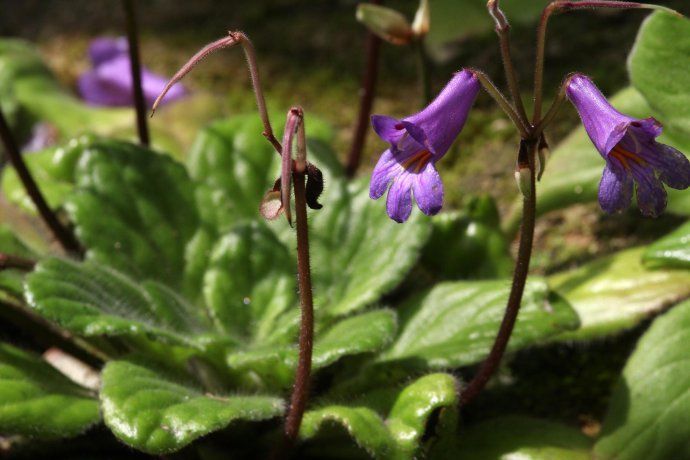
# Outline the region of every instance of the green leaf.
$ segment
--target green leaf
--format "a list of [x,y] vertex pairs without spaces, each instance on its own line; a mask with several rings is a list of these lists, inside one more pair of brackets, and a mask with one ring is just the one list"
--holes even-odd
[[654,13],[641,26],[635,45],[628,62],[631,81],[634,87],[645,97],[653,111],[654,116],[665,122],[665,128],[675,134],[681,135],[686,146],[690,146],[690,80],[688,73],[690,69],[690,20],[666,13]]
[[645,318],[671,304],[690,295],[690,272],[667,270],[646,270],[640,261],[646,248],[635,248],[593,261],[573,270],[555,274],[549,277],[549,283],[553,289],[565,298],[577,312],[581,320],[581,327],[577,331],[560,335],[559,340],[586,339],[598,336],[614,333],[633,326]]
[[418,458],[417,454],[428,427],[428,422],[436,411],[442,411],[440,418],[449,418],[456,422],[456,415],[458,403],[458,383],[452,375],[438,373],[424,376],[402,390],[388,415],[387,426],[404,458]]
[[[390,310],[376,310],[344,319],[323,330],[317,329],[312,358],[312,368],[317,370],[328,366],[345,356],[376,352],[388,344],[393,338],[396,328],[396,315]],[[291,337],[293,343],[285,346],[260,346],[243,351],[232,352],[227,359],[229,366],[235,370],[250,372],[263,378],[268,386],[287,388],[292,384],[298,356],[297,346],[294,342],[297,338]],[[291,322],[296,325],[296,321]]]
[[[420,378],[405,388],[398,394],[392,407],[385,420],[383,416],[372,409],[363,405],[329,405],[306,412],[299,432],[302,439],[317,443],[328,422],[344,428],[356,444],[375,459],[407,459],[418,458],[422,451],[434,443],[434,432],[429,430],[428,424],[434,413],[438,411],[442,412],[441,418],[445,418],[444,412],[455,412],[457,405],[457,383],[454,377],[447,374],[432,374]],[[426,432],[432,439],[423,443],[422,438]]]
[[443,457],[477,460],[514,459],[527,460],[591,460],[591,441],[577,430],[557,423],[520,416],[507,416],[480,423],[461,433],[458,444],[459,450],[453,453],[454,457]]
[[270,345],[274,343],[284,343],[292,338],[291,330],[280,326],[286,322],[286,314],[290,315],[289,311],[298,309],[294,270],[294,262],[287,249],[268,228],[259,222],[238,226],[226,234],[215,243],[208,254],[208,264],[203,276],[203,295],[214,320],[218,327],[239,337],[245,337],[250,345]]
[[[20,271],[8,269],[0,270],[0,298],[7,295],[14,299],[22,300],[23,296],[23,285],[24,273]],[[20,241],[17,238],[6,224],[0,224],[0,253],[3,253],[27,258],[31,258],[35,255]]]
[[98,403],[86,389],[80,387],[53,368],[39,357],[6,344],[0,344],[0,432],[4,435],[18,435],[41,438],[70,437],[80,434],[100,420]]
[[43,316],[56,322],[71,332],[85,336],[108,335],[140,336],[147,335],[170,342],[203,349],[214,338],[209,324],[202,311],[191,306],[186,301],[162,284],[150,280],[139,285],[123,274],[92,262],[78,263],[61,259],[50,258],[41,261],[26,280],[26,299],[30,306]]
[[[280,159],[272,147],[261,134],[264,128],[258,116],[252,114],[237,116],[215,122],[200,132],[190,151],[188,158],[188,168],[192,177],[200,184],[196,193],[198,205],[204,221],[214,227],[222,234],[244,219],[257,220],[259,205],[266,191],[271,188],[279,175]],[[334,177],[342,173],[333,153],[320,140],[330,137],[329,131],[322,122],[310,117],[307,121],[307,128],[309,159],[322,169],[327,183]],[[285,119],[282,115],[273,119]]]
[[690,269],[690,222],[687,222],[676,230],[649,246],[643,256],[643,260],[646,266],[653,268],[673,268]]
[[604,421],[601,434],[594,450],[597,459],[635,460],[640,459],[650,460],[681,459],[690,456],[690,373],[690,359],[688,355],[688,344],[690,340],[690,302],[685,302],[656,320],[641,339],[625,367],[622,377],[614,391],[609,411]]
[[183,167],[169,158],[132,144],[116,141],[98,141],[85,150],[80,158],[75,172],[77,188],[68,200],[66,206],[72,220],[76,224],[76,235],[88,249],[87,258],[110,266],[139,278],[152,278],[174,287],[181,286],[185,262],[185,245],[192,238],[199,224],[193,196],[193,186]]
[[[467,213],[456,212],[444,213],[432,219],[433,230],[422,255],[422,262],[427,269],[447,279],[488,278],[500,278],[510,276],[513,264],[508,242],[497,223],[491,222],[494,213],[498,212],[493,201],[487,197],[481,197],[472,205]],[[490,219],[475,215],[481,206],[489,207]]]
[[[509,281],[491,281],[442,283],[422,295],[412,299],[401,307],[401,332],[391,347],[379,357],[379,362],[407,360],[417,367],[436,369],[464,366],[481,361],[489,352],[504,313],[510,287]],[[508,349],[512,351],[543,342],[563,331],[577,329],[579,322],[577,316],[567,302],[551,294],[544,280],[531,278],[526,287],[520,312]]]
[[383,295],[394,289],[404,278],[418,260],[420,253],[430,234],[431,226],[429,218],[416,211],[406,224],[396,224],[386,214],[384,200],[374,201],[369,198],[367,181],[362,180],[350,183],[332,181],[327,187],[322,200],[324,208],[311,214],[310,223],[311,262],[313,269],[315,307],[332,316],[345,315],[362,309],[374,303]]
[[167,373],[163,371],[149,369],[133,362],[123,361],[113,361],[106,365],[102,377],[101,402],[105,423],[120,440],[137,449],[152,454],[161,454],[177,451],[199,437],[226,427],[233,422],[241,420],[252,421],[266,420],[281,415],[284,410],[283,401],[276,397],[252,395],[218,395],[210,394],[190,381],[188,377]]

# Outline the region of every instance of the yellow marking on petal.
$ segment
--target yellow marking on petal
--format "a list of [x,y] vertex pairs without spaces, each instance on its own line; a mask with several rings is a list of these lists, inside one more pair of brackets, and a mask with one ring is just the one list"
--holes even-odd
[[421,170],[428,162],[431,159],[432,155],[429,151],[425,150],[420,150],[405,161],[401,166],[406,170],[411,169],[414,164],[413,172],[418,174]]
[[626,170],[630,170],[630,165],[627,160],[631,160],[638,164],[642,166],[647,166],[647,162],[643,159],[637,154],[629,151],[620,146],[620,144],[614,147],[610,154],[621,162]]

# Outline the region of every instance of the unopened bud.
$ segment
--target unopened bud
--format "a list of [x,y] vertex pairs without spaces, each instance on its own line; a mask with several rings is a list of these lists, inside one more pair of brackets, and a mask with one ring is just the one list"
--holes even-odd
[[550,150],[549,146],[544,134],[542,134],[539,142],[537,151],[538,155],[537,160],[537,180],[540,181],[546,166],[547,156]]
[[516,167],[514,175],[518,188],[525,199],[530,196],[532,192],[532,183],[531,179],[532,175],[529,162],[528,149],[526,142],[522,141],[519,149]]
[[419,38],[427,35],[429,31],[430,27],[430,15],[429,0],[420,0],[419,6],[416,12],[414,20],[412,24],[412,30],[414,35]]
[[372,4],[363,3],[358,6],[356,14],[357,20],[366,26],[370,31],[384,40],[396,45],[405,45],[411,42],[413,35],[412,27],[404,15],[394,9]]

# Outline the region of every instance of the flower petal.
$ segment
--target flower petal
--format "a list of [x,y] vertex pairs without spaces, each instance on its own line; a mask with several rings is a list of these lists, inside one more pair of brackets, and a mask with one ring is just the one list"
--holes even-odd
[[107,61],[119,56],[127,55],[128,51],[128,43],[126,37],[119,37],[115,38],[107,37],[102,37],[92,40],[89,49],[89,55],[92,65],[95,67]]
[[387,200],[387,212],[390,218],[399,223],[405,222],[410,216],[412,208],[412,199],[411,194],[412,178],[409,173],[403,172],[394,181],[388,193]]
[[665,210],[667,203],[667,194],[661,182],[656,176],[651,168],[633,168],[633,175],[637,184],[637,188],[636,193],[638,205],[643,215],[651,217],[657,217]]
[[411,122],[402,120],[400,123],[411,137],[417,144],[431,153],[435,155],[436,152],[427,135],[423,129],[417,125]]
[[402,171],[402,167],[390,149],[388,149],[382,154],[375,167],[372,173],[370,185],[370,197],[373,199],[379,199],[385,192],[391,180]]
[[399,119],[383,115],[372,115],[371,120],[373,129],[381,139],[393,145],[397,143],[404,133]]
[[108,106],[125,106],[131,104],[131,93],[119,86],[104,82],[95,71],[90,71],[81,75],[78,81],[78,87],[81,97],[90,104]]
[[662,144],[657,144],[658,160],[659,165],[657,167],[659,174],[659,179],[665,183],[670,187],[675,189],[682,190],[690,187],[690,160],[678,150],[670,146]]
[[633,189],[633,181],[631,175],[624,169],[608,163],[603,172],[599,188],[599,202],[602,209],[606,212],[611,214],[619,212],[630,206]]
[[427,215],[435,215],[441,210],[443,203],[444,192],[441,178],[432,161],[428,162],[421,171],[413,176],[413,185],[414,197],[423,213]]

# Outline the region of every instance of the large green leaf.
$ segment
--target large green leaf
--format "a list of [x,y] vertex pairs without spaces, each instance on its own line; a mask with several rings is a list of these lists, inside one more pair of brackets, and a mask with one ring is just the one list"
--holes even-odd
[[595,446],[596,459],[635,460],[639,459],[654,460],[690,458],[690,357],[687,352],[690,341],[690,302],[685,302],[656,320],[641,339],[625,367],[622,377],[614,391],[609,411],[604,421],[600,437]]
[[398,285],[417,261],[430,234],[431,226],[429,218],[416,211],[406,224],[396,224],[386,214],[383,200],[374,201],[369,198],[367,182],[361,180],[351,183],[334,181],[329,184],[322,200],[324,208],[312,214],[310,220],[311,261],[313,269],[314,292],[316,308],[324,310],[326,314],[337,316],[357,311],[375,302]]
[[680,227],[676,230],[649,246],[643,256],[644,265],[655,268],[679,268],[690,269],[690,221]]
[[[376,310],[344,319],[327,328],[317,331],[313,351],[312,364],[314,371],[326,367],[345,356],[376,352],[388,344],[394,336],[396,328],[396,318],[394,312],[387,310]],[[273,387],[288,387],[293,381],[298,355],[295,337],[291,337],[293,343],[288,345],[256,346],[229,354],[227,360],[230,367],[238,371],[244,371],[262,377],[266,385]],[[290,322],[296,326],[296,321]]]
[[242,420],[251,421],[265,420],[281,415],[284,409],[282,399],[269,396],[229,394],[225,395],[212,394],[190,381],[189,377],[146,368],[134,362],[122,361],[112,361],[106,366],[102,375],[101,403],[105,422],[117,437],[132,447],[154,455],[176,451],[203,435],[225,428],[233,422]]
[[634,248],[586,264],[576,269],[549,276],[549,284],[574,307],[581,319],[581,327],[576,331],[560,335],[561,339],[584,339],[616,332],[633,326],[646,317],[690,295],[690,272],[669,270],[646,270],[640,261],[645,248]]
[[[23,295],[23,286],[24,272],[15,270],[5,269],[0,271],[0,299],[7,295],[14,299],[22,299]],[[32,258],[34,255],[13,233],[7,225],[0,224],[0,253],[18,256],[28,258]]]
[[[414,365],[437,369],[463,366],[481,361],[487,354],[494,340],[505,309],[510,287],[509,282],[501,280],[445,283],[440,284],[424,294],[410,300],[401,307],[401,332],[391,347],[379,358],[380,362],[403,360],[412,361]],[[542,342],[564,331],[575,329],[579,326],[578,317],[571,307],[562,299],[551,294],[544,280],[532,278],[527,284],[515,330],[509,343],[509,350],[515,350]]]
[[167,287],[157,282],[149,281],[138,284],[123,274],[93,262],[79,263],[61,259],[44,259],[26,279],[26,299],[30,306],[43,316],[56,322],[71,332],[85,336],[108,335],[140,336],[145,335],[159,338],[172,343],[204,348],[213,338],[209,322],[201,310],[195,308]]
[[478,424],[461,433],[458,445],[459,449],[450,456],[442,457],[462,460],[494,460],[498,459],[543,460],[591,460],[591,440],[575,429],[557,423],[520,416],[507,416],[500,418],[486,421]]
[[[457,397],[457,383],[454,377],[447,374],[432,374],[420,378],[403,389],[397,396],[390,411],[385,415],[363,405],[329,405],[307,412],[302,423],[300,434],[302,439],[318,443],[319,436],[329,422],[344,428],[355,443],[372,457],[378,459],[409,459],[416,458],[436,442],[435,432],[429,429],[429,422],[437,411],[441,411],[440,418],[454,417],[458,402]],[[423,440],[425,433],[428,438]]]
[[98,404],[93,395],[87,390],[78,386],[53,368],[39,357],[6,344],[0,344],[0,432],[4,435],[19,435],[42,438],[67,437],[79,434],[100,420]]
[[216,323],[221,329],[246,338],[248,345],[270,345],[277,342],[282,343],[293,338],[291,333],[294,329],[285,327],[285,323],[295,323],[289,319],[298,308],[294,269],[294,262],[285,246],[260,222],[238,226],[218,239],[208,252],[202,245],[201,251],[207,255],[208,261],[203,276],[203,297]]
[[654,116],[665,122],[667,129],[682,136],[684,141],[690,141],[690,69],[690,19],[665,13],[654,13],[642,24],[633,50],[629,59],[629,69],[632,85],[645,97],[653,111]]
[[78,162],[75,174],[77,189],[69,198],[66,207],[76,227],[77,236],[87,248],[87,258],[109,265],[139,278],[153,278],[174,287],[181,285],[185,261],[185,245],[193,236],[199,224],[195,206],[193,186],[183,167],[169,158],[128,143],[116,141],[99,141],[84,150]]

